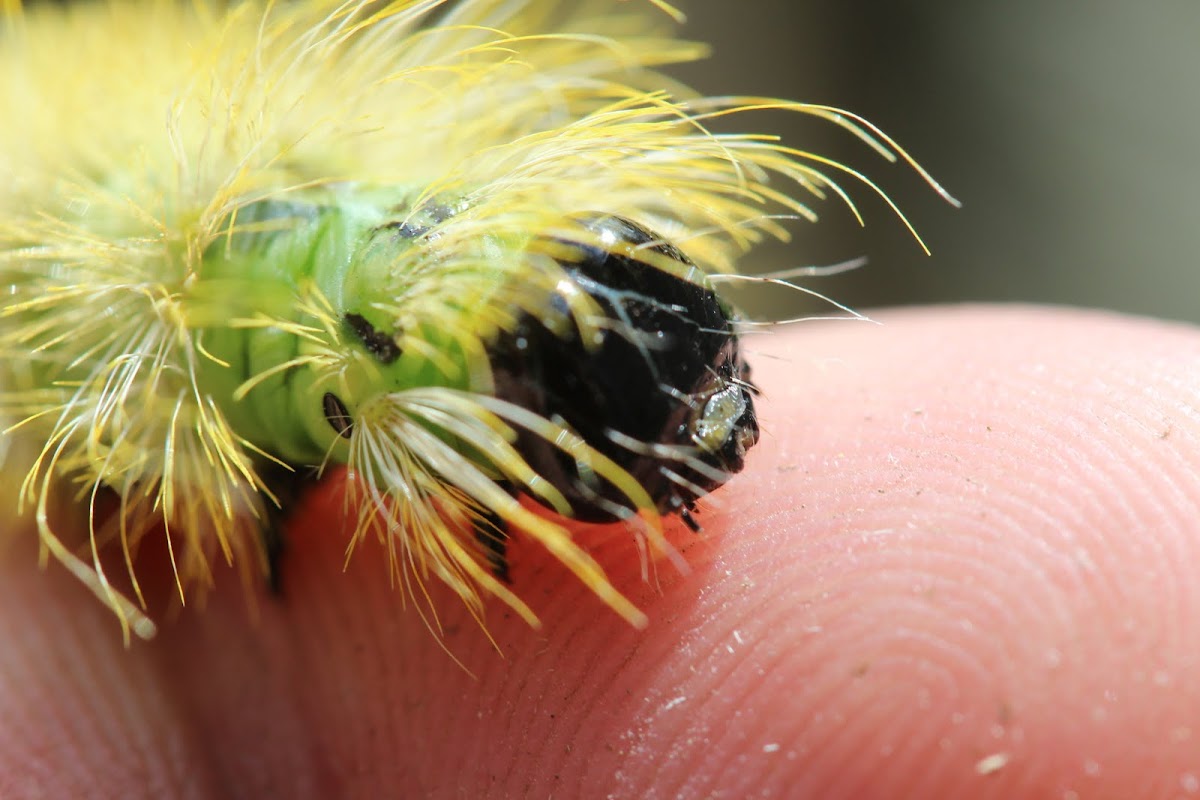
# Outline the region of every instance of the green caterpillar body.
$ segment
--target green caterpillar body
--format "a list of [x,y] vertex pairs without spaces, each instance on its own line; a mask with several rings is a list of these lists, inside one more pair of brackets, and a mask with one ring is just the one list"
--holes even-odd
[[[465,274],[470,297],[446,292],[446,278],[436,261],[424,269],[404,264],[437,247],[438,225],[457,213],[450,204],[433,203],[422,212],[343,188],[323,202],[269,201],[247,207],[204,257],[203,277],[188,287],[183,304],[195,318],[206,319],[205,305],[240,315],[212,314],[211,325],[196,329],[196,346],[208,354],[201,379],[234,431],[267,454],[291,464],[352,463],[356,423],[374,405],[414,388],[440,388],[499,399],[556,424],[578,440],[574,456],[559,452],[526,426],[517,437],[518,464],[538,464],[537,480],[554,488],[550,503],[563,513],[590,519],[626,519],[637,511],[638,500],[596,476],[587,461],[593,454],[608,459],[639,481],[656,510],[690,515],[694,501],[741,468],[744,451],[757,438],[748,368],[740,360],[731,314],[683,254],[622,219],[602,217],[563,220],[560,238],[527,239],[519,250],[509,241],[480,241],[483,258]],[[497,480],[529,484],[528,476],[509,475],[481,440],[470,442],[426,418],[425,427]],[[692,274],[674,274],[622,252],[652,244],[646,253]],[[411,314],[414,297],[441,296],[432,320]],[[515,251],[524,259],[519,282],[497,265]],[[386,309],[396,303],[411,310],[404,330]],[[536,316],[512,303],[510,297],[538,298]],[[688,478],[663,466],[670,462],[693,465]],[[572,312],[571,297],[588,311]]]
[[[214,356],[203,368],[205,385],[212,387],[221,409],[236,430],[265,451],[294,465],[349,461],[348,437],[331,428],[324,409],[323,393],[330,389],[362,403],[379,394],[417,386],[442,386],[465,390],[487,390],[486,384],[472,387],[465,354],[437,325],[419,324],[422,348],[410,348],[402,355],[395,337],[382,332],[395,323],[381,323],[378,332],[367,319],[382,317],[373,304],[397,289],[394,271],[395,262],[417,246],[415,237],[402,235],[397,221],[386,214],[387,199],[367,204],[343,191],[309,201],[264,201],[241,210],[229,237],[216,240],[204,257],[203,278],[187,293],[193,311],[206,317],[205,306],[214,312],[211,326],[198,329],[197,343]],[[393,349],[395,356],[355,359],[333,352],[338,348],[361,350],[360,356],[371,354],[373,346]],[[256,319],[311,327],[307,337],[274,325],[254,324]],[[320,387],[323,367],[337,370],[337,386]],[[248,392],[238,389],[256,377],[261,377]],[[318,330],[322,319],[334,324],[332,330]],[[322,298],[322,306],[312,307],[313,298]],[[278,370],[281,364],[294,364],[293,368]]]

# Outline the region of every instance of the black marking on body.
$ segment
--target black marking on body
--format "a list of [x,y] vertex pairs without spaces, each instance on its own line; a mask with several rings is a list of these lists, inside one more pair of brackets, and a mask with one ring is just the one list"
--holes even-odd
[[353,418],[343,402],[333,393],[325,392],[322,401],[323,411],[326,419],[335,432],[344,438],[351,439],[353,427]]
[[405,220],[392,220],[374,227],[370,232],[373,237],[385,232],[390,233],[393,241],[412,240],[429,235],[433,227],[454,216],[458,209],[450,205],[440,203],[426,204],[415,210],[403,203],[389,208],[390,213],[407,216]]
[[346,324],[361,341],[369,352],[384,365],[389,365],[398,359],[402,353],[401,349],[396,343],[393,336],[376,330],[373,325],[361,315],[354,313],[348,313],[343,317]]
[[395,240],[412,240],[425,235],[429,231],[428,227],[416,224],[411,222],[391,221],[375,228],[371,230],[372,235],[376,235],[381,232],[385,231],[390,232]]

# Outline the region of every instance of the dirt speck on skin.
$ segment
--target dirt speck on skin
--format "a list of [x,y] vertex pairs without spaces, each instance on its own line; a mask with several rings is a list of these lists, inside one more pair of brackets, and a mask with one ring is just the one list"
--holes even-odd
[[990,775],[1006,767],[1011,759],[1011,755],[1007,753],[999,752],[986,756],[978,761],[975,766],[976,773],[982,776]]

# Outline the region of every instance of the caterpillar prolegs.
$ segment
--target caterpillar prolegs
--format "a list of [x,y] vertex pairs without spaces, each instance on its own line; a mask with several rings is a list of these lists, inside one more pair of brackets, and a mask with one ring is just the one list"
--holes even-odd
[[[659,518],[676,513],[693,526],[694,503],[738,471],[758,435],[749,371],[739,347],[737,314],[714,292],[712,276],[732,271],[742,253],[766,236],[786,238],[783,217],[814,217],[797,195],[848,197],[834,179],[868,180],[842,165],[763,136],[712,133],[714,119],[766,107],[810,114],[844,128],[890,159],[909,157],[869,123],[836,109],[757,98],[700,98],[676,87],[655,68],[700,57],[705,48],[673,38],[655,4],[419,0],[224,4],[113,1],[8,11],[0,44],[0,194],[0,337],[6,441],[32,441],[36,456],[23,473],[20,510],[34,516],[44,548],[89,585],[138,634],[153,632],[138,595],[133,552],[145,536],[166,536],[183,594],[208,583],[217,557],[260,570],[266,563],[261,534],[280,499],[268,474],[346,464],[353,506],[347,541],[379,535],[388,547],[390,567],[415,598],[420,580],[440,578],[480,617],[483,597],[494,594],[534,624],[535,617],[506,579],[506,541],[514,530],[548,548],[618,614],[639,625],[644,619],[558,521],[518,501],[525,494],[564,517],[627,521],[657,551],[668,551]],[[56,529],[49,506],[62,496],[92,507],[105,491],[117,496],[117,512],[78,549]],[[135,597],[116,591],[101,566],[100,549],[123,547]]]

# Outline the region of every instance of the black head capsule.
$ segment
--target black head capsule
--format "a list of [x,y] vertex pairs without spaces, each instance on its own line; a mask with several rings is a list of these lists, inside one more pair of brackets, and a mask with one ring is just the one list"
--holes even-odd
[[[604,215],[584,223],[607,248],[577,244],[578,258],[561,263],[576,287],[591,296],[609,317],[599,346],[586,347],[575,333],[560,337],[531,316],[523,317],[515,328],[500,336],[490,351],[497,395],[548,418],[560,421],[642,483],[662,513],[690,514],[694,502],[743,468],[746,450],[757,441],[758,431],[748,367],[742,360],[730,310],[707,284],[685,280],[636,257],[636,246],[692,267],[685,254],[626,219]],[[527,434],[517,443],[528,463],[566,495],[579,519],[602,521],[628,516],[627,500],[613,487],[540,438]]]

